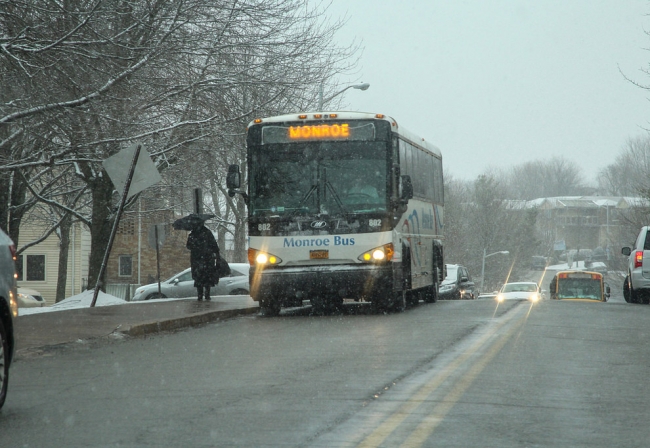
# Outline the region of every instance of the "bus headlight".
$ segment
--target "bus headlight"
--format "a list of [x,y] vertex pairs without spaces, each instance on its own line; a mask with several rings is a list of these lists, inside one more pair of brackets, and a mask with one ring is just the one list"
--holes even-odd
[[275,256],[275,255],[249,248],[248,251],[248,260],[250,265],[276,265],[281,263],[282,261],[279,257]]
[[391,261],[393,257],[394,253],[394,248],[392,243],[389,243],[382,246],[377,247],[365,252],[358,257],[360,261],[369,263],[374,262],[382,262]]

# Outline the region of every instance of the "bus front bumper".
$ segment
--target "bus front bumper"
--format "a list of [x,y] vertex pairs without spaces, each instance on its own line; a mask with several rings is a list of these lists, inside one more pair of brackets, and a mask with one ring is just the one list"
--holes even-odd
[[310,267],[306,266],[266,269],[251,269],[250,278],[250,287],[251,297],[256,301],[269,299],[280,300],[285,303],[297,303],[303,300],[309,300],[314,296],[335,296],[358,300],[362,298],[370,298],[373,294],[390,292],[394,290],[394,285],[401,285],[401,267],[399,263],[388,263],[384,265],[343,265]]

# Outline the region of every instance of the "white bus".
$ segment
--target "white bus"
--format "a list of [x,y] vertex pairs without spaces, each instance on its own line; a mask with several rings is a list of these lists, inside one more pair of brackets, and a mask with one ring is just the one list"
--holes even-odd
[[443,182],[442,157],[439,149],[404,129],[392,118],[381,114],[339,112],[294,114],[253,120],[247,130],[247,192],[241,190],[241,171],[238,165],[230,165],[227,181],[230,196],[239,193],[247,198],[251,297],[259,302],[263,315],[277,315],[282,307],[301,306],[303,300],[310,300],[314,311],[323,312],[342,306],[344,298],[370,302],[375,309],[401,311],[409,304],[438,301],[438,284],[444,277],[443,244]]

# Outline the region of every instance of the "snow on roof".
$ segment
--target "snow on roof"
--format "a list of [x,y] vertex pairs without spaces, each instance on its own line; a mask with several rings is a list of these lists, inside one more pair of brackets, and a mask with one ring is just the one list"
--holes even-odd
[[530,208],[540,207],[547,203],[552,208],[563,208],[567,207],[582,208],[592,208],[607,207],[624,208],[633,207],[650,206],[650,202],[647,198],[632,197],[586,196],[560,196],[558,197],[551,197],[539,198],[527,201],[525,207]]
[[571,266],[567,263],[552,265],[546,267],[546,271],[564,271],[568,270],[589,271],[607,271],[607,267],[605,263],[601,262],[593,262],[586,268],[584,261],[578,261],[571,264]]

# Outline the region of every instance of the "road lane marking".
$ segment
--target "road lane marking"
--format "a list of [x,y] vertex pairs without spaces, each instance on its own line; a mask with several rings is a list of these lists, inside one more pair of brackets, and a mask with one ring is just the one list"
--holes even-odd
[[432,413],[429,417],[424,418],[414,431],[404,442],[401,446],[406,447],[413,448],[422,446],[435,430],[438,425],[442,422],[444,418],[460,399],[487,365],[511,338],[513,334],[524,325],[528,317],[532,304],[529,311],[526,315],[525,319],[522,319],[490,347],[488,351],[472,366],[466,374],[462,376],[449,394],[443,398],[442,402],[435,407]]
[[[516,320],[523,312],[522,307],[517,307],[512,314],[507,316],[501,321],[492,326],[472,344],[470,348],[444,367],[440,373],[435,376],[417,391],[395,412],[379,424],[358,446],[363,448],[378,447],[396,430],[403,421],[414,413],[428,398],[432,394],[469,359],[477,354],[479,349],[488,343],[503,326]],[[502,339],[504,344],[514,330],[510,329]],[[518,328],[525,320],[513,327]]]

